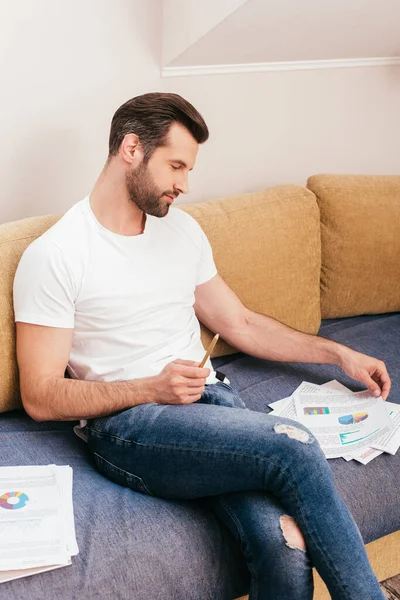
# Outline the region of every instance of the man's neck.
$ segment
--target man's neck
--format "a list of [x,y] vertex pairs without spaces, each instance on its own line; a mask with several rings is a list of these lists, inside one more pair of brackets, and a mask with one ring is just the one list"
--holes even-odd
[[111,168],[106,166],[99,176],[89,197],[90,202],[90,206],[96,218],[102,226],[114,233],[124,236],[133,236],[142,234],[144,230],[146,221],[146,214],[135,205],[130,199],[127,193],[126,187],[122,182],[124,181],[123,177],[116,175]]

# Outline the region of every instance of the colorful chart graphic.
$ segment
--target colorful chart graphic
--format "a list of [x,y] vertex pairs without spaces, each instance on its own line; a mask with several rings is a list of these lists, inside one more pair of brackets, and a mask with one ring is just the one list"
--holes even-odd
[[338,418],[339,423],[343,425],[346,425],[358,423],[368,418],[368,413],[364,412],[361,412],[343,416]]
[[[0,508],[9,509],[14,509],[12,510],[23,508],[29,500],[29,497],[25,493],[18,491],[10,491],[12,492],[7,492],[0,496]],[[16,502],[10,501],[11,497],[19,500]]]
[[329,408],[327,407],[306,407],[302,410],[304,410],[304,415],[317,415],[330,414]]

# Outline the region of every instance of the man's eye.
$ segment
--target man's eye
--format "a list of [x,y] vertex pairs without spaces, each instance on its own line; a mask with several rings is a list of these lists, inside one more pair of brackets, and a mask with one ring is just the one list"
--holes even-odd
[[173,170],[177,170],[181,167],[179,166],[177,166],[171,165]]

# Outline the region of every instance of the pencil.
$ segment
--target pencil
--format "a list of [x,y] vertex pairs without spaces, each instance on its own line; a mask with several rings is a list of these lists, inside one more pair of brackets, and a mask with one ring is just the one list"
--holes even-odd
[[211,354],[219,338],[219,334],[217,333],[214,337],[209,346],[204,357],[199,366],[201,368],[203,367],[206,361]]

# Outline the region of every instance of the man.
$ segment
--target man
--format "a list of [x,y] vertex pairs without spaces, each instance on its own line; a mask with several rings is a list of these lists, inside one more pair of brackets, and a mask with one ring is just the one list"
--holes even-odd
[[185,212],[171,207],[177,196],[188,192],[188,174],[194,167],[199,145],[208,139],[207,124],[192,105],[176,94],[151,93],[129,100],[116,111],[111,124],[108,160],[90,195],[76,204],[53,226],[27,248],[20,261],[14,283],[14,302],[21,395],[25,409],[35,420],[84,420],[88,444],[99,470],[113,480],[140,491],[171,499],[205,498],[241,543],[251,574],[251,598],[312,598],[311,560],[321,574],[334,598],[383,598],[355,524],[334,487],[330,469],[315,439],[305,427],[291,421],[247,410],[236,391],[213,370],[209,358],[203,369],[199,367],[204,351],[200,338],[199,320],[239,350],[269,360],[337,364],[352,377],[366,384],[371,392],[386,399],[390,390],[390,380],[383,362],[326,339],[304,334],[246,308],[217,273],[209,242],[197,222]]

